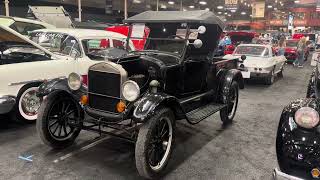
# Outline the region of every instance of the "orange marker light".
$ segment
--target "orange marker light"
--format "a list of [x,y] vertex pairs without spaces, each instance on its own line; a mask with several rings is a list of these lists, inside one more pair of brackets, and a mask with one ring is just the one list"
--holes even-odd
[[81,104],[85,105],[88,104],[88,96],[87,95],[83,95],[83,97],[82,95],[80,100]]
[[317,168],[315,168],[311,170],[312,177],[315,178],[319,178],[320,174],[320,170]]
[[122,113],[120,112],[124,112],[126,108],[126,104],[122,101],[121,101],[117,103],[116,108],[117,112]]

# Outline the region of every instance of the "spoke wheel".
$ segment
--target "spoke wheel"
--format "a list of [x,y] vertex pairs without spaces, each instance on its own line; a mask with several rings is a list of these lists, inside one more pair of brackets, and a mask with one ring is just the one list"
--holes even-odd
[[35,121],[37,118],[38,111],[40,107],[41,103],[41,99],[35,95],[38,89],[38,87],[32,87],[23,92],[19,100],[18,105],[20,115],[26,120],[33,121]]
[[150,179],[160,177],[164,170],[169,160],[171,155],[174,142],[174,134],[175,130],[174,117],[172,111],[166,108],[164,108],[159,110],[155,113],[156,115],[152,117],[140,128],[138,137],[137,139],[135,152],[136,166],[140,175],[146,178]]
[[235,116],[237,109],[238,105],[239,91],[238,83],[234,81],[235,82],[232,82],[228,95],[226,98],[227,100],[226,105],[227,103],[227,107],[223,108],[220,112],[220,117],[223,123],[226,124],[231,123]]
[[37,122],[37,130],[43,142],[48,145],[54,148],[64,148],[72,144],[76,138],[79,134],[81,129],[83,116],[83,111],[78,103],[73,98],[68,95],[60,93],[52,93],[54,94],[49,94],[42,104],[39,111]]

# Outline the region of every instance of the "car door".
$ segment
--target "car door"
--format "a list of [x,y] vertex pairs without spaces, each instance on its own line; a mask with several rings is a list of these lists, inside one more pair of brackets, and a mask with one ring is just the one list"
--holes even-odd
[[273,48],[271,48],[272,54],[272,56],[270,58],[274,64],[275,68],[275,72],[279,72],[281,70],[284,63],[285,62],[283,58],[285,57],[283,56],[279,56]]

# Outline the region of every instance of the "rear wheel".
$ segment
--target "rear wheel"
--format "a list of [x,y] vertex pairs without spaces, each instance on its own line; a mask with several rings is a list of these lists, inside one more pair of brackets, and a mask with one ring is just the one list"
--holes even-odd
[[174,116],[171,110],[167,108],[162,108],[155,113],[156,115],[151,118],[140,128],[136,144],[135,152],[135,156],[136,166],[139,173],[142,177],[150,179],[156,178],[160,176],[163,172],[169,160],[171,155],[174,142],[175,132],[175,123]]
[[[50,146],[53,148],[64,148],[72,144],[82,129],[73,125],[81,126],[83,116],[83,112],[78,102],[75,101],[72,97],[61,94],[50,94],[44,101],[40,108],[37,121],[37,130],[42,140],[45,144]],[[73,126],[71,125],[72,122]]]
[[228,94],[226,98],[227,99],[226,104],[228,104],[226,108],[223,108],[220,112],[220,117],[224,125],[225,124],[231,123],[235,116],[237,109],[238,105],[239,87],[237,82],[235,81],[233,81],[230,89]]

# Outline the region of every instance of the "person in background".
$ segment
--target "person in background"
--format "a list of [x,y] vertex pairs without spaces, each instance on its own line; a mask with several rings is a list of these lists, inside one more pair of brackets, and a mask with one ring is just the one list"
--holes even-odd
[[278,43],[278,55],[280,56],[285,54],[286,42],[286,40],[284,36],[280,36],[280,39]]
[[292,64],[295,66],[299,65],[297,66],[301,68],[303,67],[303,63],[305,58],[305,50],[307,46],[306,45],[306,41],[307,41],[305,37],[302,37],[299,42],[298,44],[297,51],[298,55],[296,61]]
[[259,44],[261,41],[261,39],[260,39],[258,34],[256,34],[252,40],[252,44]]

